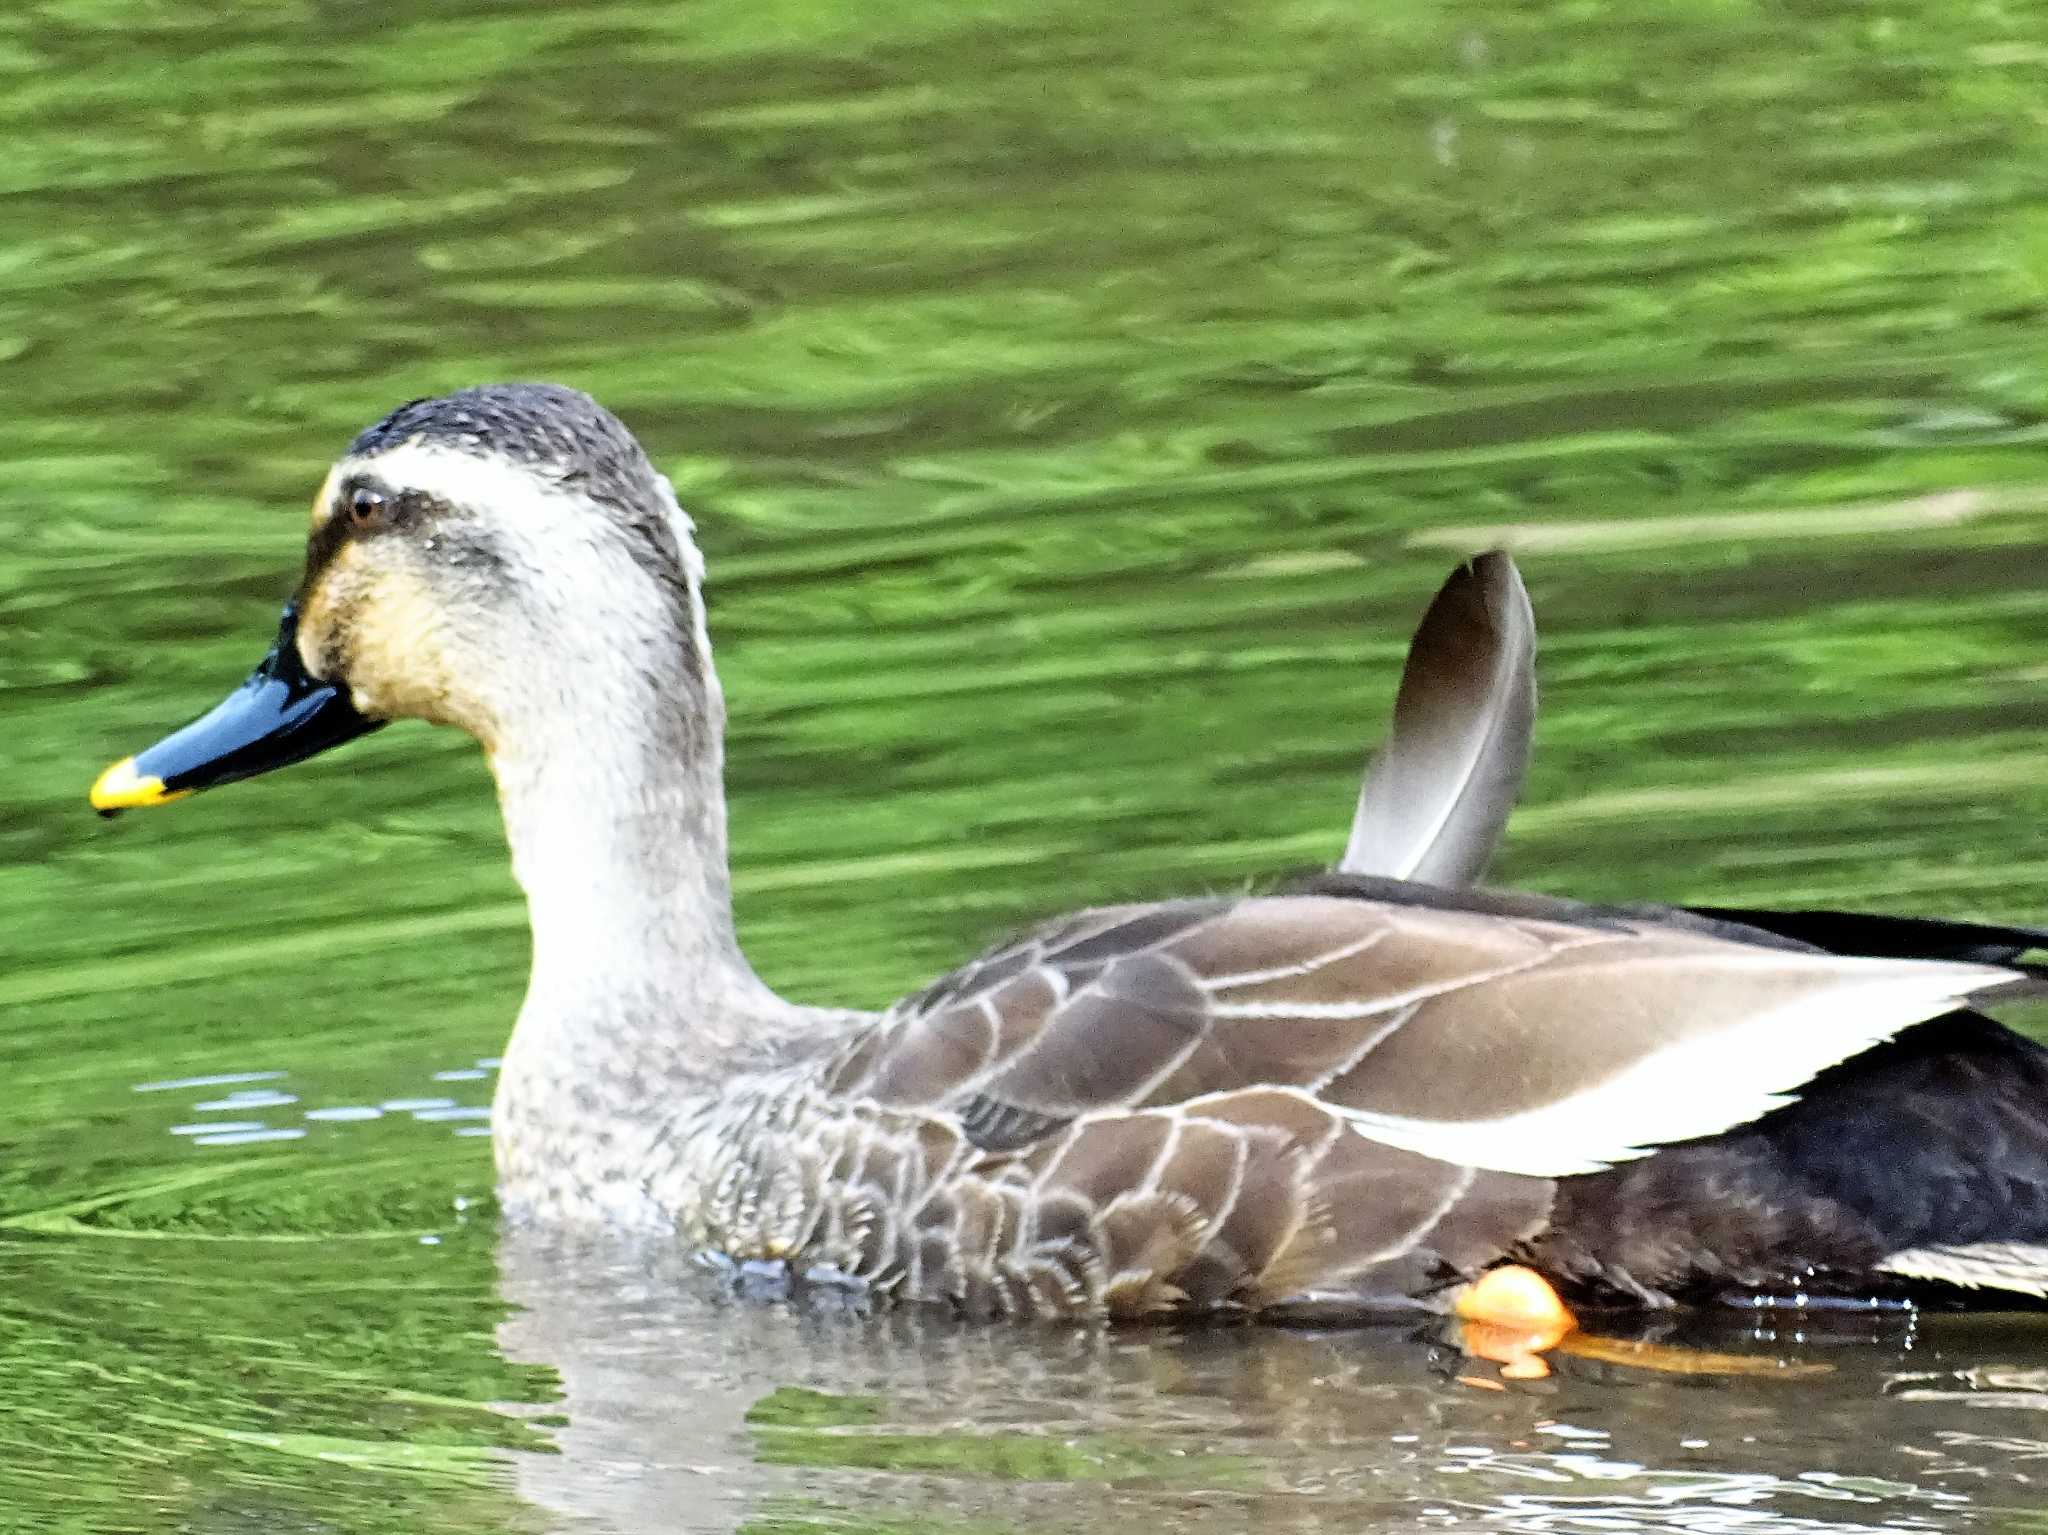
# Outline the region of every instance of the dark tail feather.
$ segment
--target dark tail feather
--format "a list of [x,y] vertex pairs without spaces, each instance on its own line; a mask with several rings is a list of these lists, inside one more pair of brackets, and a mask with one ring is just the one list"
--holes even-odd
[[2035,973],[2039,967],[2019,963],[2028,952],[2048,951],[2048,928],[1927,918],[1813,910],[1780,911],[1714,906],[1693,906],[1684,909],[1711,920],[1735,923],[1838,954],[1893,958],[1919,958],[2010,965]]

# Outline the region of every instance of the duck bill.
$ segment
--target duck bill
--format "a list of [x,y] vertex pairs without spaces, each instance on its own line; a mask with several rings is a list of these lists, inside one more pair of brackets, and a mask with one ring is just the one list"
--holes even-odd
[[298,652],[296,606],[286,606],[274,646],[246,681],[211,711],[139,753],[111,765],[91,787],[90,802],[104,816],[128,809],[164,804],[214,786],[251,777],[298,762],[378,728],[384,722],[361,715],[343,687],[316,679],[306,670]]

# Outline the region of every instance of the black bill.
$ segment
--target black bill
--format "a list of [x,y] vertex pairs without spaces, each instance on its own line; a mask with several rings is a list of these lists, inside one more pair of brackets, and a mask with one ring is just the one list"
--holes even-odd
[[296,644],[297,607],[287,605],[273,647],[247,680],[210,712],[144,750],[109,767],[92,786],[90,801],[101,814],[166,803],[206,788],[251,777],[307,759],[384,724],[356,711],[345,688],[313,678],[303,666]]

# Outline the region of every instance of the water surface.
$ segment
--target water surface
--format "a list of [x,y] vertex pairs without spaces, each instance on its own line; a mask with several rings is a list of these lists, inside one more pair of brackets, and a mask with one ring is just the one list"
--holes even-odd
[[1139,1517],[1170,1527],[1798,1530],[2020,1528],[2042,1497],[2048,1326],[1944,1317],[1852,1336],[1742,1327],[1715,1345],[1827,1371],[1677,1379],[1579,1359],[1542,1387],[1484,1390],[1439,1340],[1413,1334],[992,1332],[730,1305],[654,1255],[498,1243],[481,1108],[524,974],[525,936],[483,767],[467,743],[404,726],[297,771],[109,826],[84,812],[91,774],[209,704],[256,660],[292,578],[306,499],[353,431],[400,399],[497,377],[553,377],[594,390],[635,426],[699,519],[731,718],[734,856],[744,938],[762,974],[801,999],[879,1005],[1023,919],[1085,901],[1230,887],[1334,856],[1409,626],[1452,559],[1499,540],[1520,548],[1545,635],[1539,756],[1499,876],[1546,891],[2031,916],[2048,908],[2044,291],[2048,293],[2048,23],[2030,7],[1983,4],[1318,4],[464,5],[45,0],[0,16],[0,467],[0,1008],[9,1105],[0,1160],[0,1519],[29,1530],[1100,1529]]

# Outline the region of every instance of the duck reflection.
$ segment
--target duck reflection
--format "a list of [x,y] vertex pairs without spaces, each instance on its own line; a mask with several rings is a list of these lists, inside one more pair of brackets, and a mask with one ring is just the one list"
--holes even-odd
[[[1548,1378],[1516,1380],[1465,1353],[1447,1325],[1332,1329],[984,1328],[914,1308],[871,1315],[821,1294],[768,1304],[667,1246],[511,1230],[500,1247],[507,1354],[560,1372],[563,1399],[549,1428],[561,1453],[518,1457],[521,1494],[579,1529],[617,1531],[776,1528],[1099,1529],[1108,1517],[1158,1519],[1173,1530],[1272,1529],[1741,1530],[1747,1532],[1979,1527],[1985,1514],[2039,1507],[2047,1475],[2048,1335],[2042,1317],[1781,1308],[1669,1314],[1599,1335],[1601,1349],[1553,1355]],[[1709,1361],[1699,1369],[1644,1368],[1630,1353]]]

